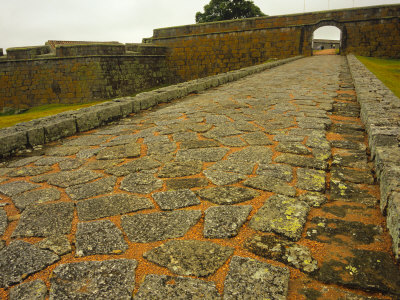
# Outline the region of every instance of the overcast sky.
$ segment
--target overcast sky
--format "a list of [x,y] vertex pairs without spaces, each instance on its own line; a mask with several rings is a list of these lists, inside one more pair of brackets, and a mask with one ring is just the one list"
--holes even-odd
[[[211,0],[0,0],[0,48],[42,45],[48,40],[102,41],[139,42],[145,37],[151,37],[154,29],[195,23],[195,12],[203,11],[203,7]],[[356,7],[387,4],[400,4],[400,0],[305,0],[305,12],[341,8]],[[271,16],[284,14],[299,13],[304,12],[304,0],[254,0],[253,2],[266,14]],[[316,34],[315,38],[339,39],[338,31],[329,31]]]

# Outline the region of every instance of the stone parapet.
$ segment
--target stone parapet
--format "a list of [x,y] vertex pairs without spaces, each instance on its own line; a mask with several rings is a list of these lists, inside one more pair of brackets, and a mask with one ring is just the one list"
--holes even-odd
[[183,97],[191,93],[197,93],[209,88],[218,86],[241,78],[256,73],[299,59],[301,56],[275,61],[249,67],[238,70],[204,78],[190,81],[162,88],[149,92],[140,93],[134,97],[125,97],[117,98],[111,101],[74,111],[69,111],[52,116],[33,120],[28,122],[21,123],[11,127],[0,130],[0,156],[5,157],[21,149],[38,145],[57,140],[61,138],[73,135],[78,132],[87,131],[124,117],[132,113],[147,109],[161,103],[169,102],[174,99]]
[[380,184],[381,196],[381,210],[387,217],[387,225],[390,233],[393,239],[393,250],[398,260],[400,257],[400,100],[353,55],[347,57],[357,94],[357,99],[361,106],[361,119],[365,125],[369,140],[369,146],[371,150],[371,155],[376,167],[377,178]]
[[7,58],[11,60],[28,59],[32,59],[38,56],[50,53],[51,51],[50,47],[48,46],[33,46],[31,47],[24,47],[8,48],[7,51]]
[[121,44],[110,44],[93,43],[89,44],[67,45],[57,45],[55,49],[56,49],[56,56],[59,57],[83,56],[94,55],[124,55],[126,52],[125,45]]
[[130,51],[146,55],[166,55],[167,53],[168,48],[163,46],[151,44],[139,43],[127,43],[126,46],[126,51]]

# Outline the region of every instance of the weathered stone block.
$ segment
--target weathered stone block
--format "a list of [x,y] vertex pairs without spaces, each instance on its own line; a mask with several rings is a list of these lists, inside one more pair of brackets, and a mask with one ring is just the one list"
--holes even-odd
[[398,147],[378,147],[377,149],[376,147],[375,161],[375,165],[376,169],[377,177],[380,181],[381,173],[387,167],[395,165],[400,166],[400,148]]
[[197,93],[202,91],[206,89],[205,84],[202,82],[197,81],[199,80],[192,80],[194,81],[189,81],[186,86],[187,86],[189,94],[190,93]]
[[392,193],[397,191],[400,192],[400,166],[387,166],[381,173],[380,179],[380,183],[381,189],[380,188],[381,195],[380,204],[381,210],[384,215],[388,212],[386,210],[388,205],[389,199],[392,195]]
[[225,84],[227,81],[226,75],[224,74],[219,74],[221,75],[217,75],[215,76],[219,79],[218,80],[219,85]]
[[145,209],[153,208],[154,207],[150,200],[146,198],[127,194],[115,194],[98,198],[94,198],[87,200],[79,201],[77,204],[77,208],[79,219],[83,221],[87,221],[111,216],[116,215],[123,214],[140,210]]
[[26,147],[28,143],[26,132],[22,131],[17,131],[13,128],[8,128],[10,129],[6,129],[0,130],[0,155],[4,155],[9,153],[12,151]]
[[174,277],[162,275],[150,274],[146,276],[144,281],[141,285],[138,292],[134,298],[135,300],[144,299],[176,299],[182,296],[188,299],[213,299],[218,300],[220,298],[214,282],[206,282],[202,280],[183,277]]
[[201,211],[198,210],[194,211],[185,211],[181,211],[163,212],[159,212],[147,214],[138,214],[131,216],[123,216],[121,219],[121,226],[131,241],[137,243],[146,243],[181,237],[185,235],[189,230],[192,227],[198,222],[201,217]]
[[135,113],[139,112],[141,110],[140,106],[140,102],[141,103],[139,98],[135,97],[132,100],[132,112]]
[[212,274],[225,263],[234,252],[234,248],[222,246],[218,244],[204,241],[190,240],[171,240],[158,247],[152,249],[144,253],[143,257],[152,262],[167,268],[172,272],[179,275],[192,275],[200,277],[206,277]]
[[400,257],[400,191],[399,191],[392,194],[389,200],[389,202],[387,214],[387,226],[392,237],[393,243],[393,250],[394,254],[399,261]]
[[124,259],[114,259],[116,260],[96,261],[86,261],[74,263],[61,264],[54,270],[51,276],[50,299],[80,299],[84,298],[89,299],[131,299],[133,290],[135,285],[135,271],[138,264],[136,260]]
[[14,231],[12,237],[40,237],[64,234],[70,234],[74,210],[74,203],[60,202],[57,203],[43,204],[39,204],[27,207],[22,214],[17,227]]
[[100,122],[100,124],[106,124],[114,120],[116,120],[122,117],[122,114],[120,106],[118,103],[108,102],[98,105],[94,108],[96,110],[97,116]]
[[45,138],[45,142],[48,142],[58,140],[64,137],[70,136],[76,133],[77,132],[76,123],[74,118],[59,118],[57,119],[53,118],[53,120],[49,120],[49,122],[46,122],[43,126]]
[[308,204],[297,199],[279,195],[271,196],[252,218],[249,225],[253,229],[265,232],[275,232],[295,241],[299,240],[310,208]]
[[188,88],[184,85],[180,84],[172,86],[176,89],[176,90],[178,94],[178,98],[181,98],[186,96],[187,94],[188,96]]
[[224,282],[224,299],[286,299],[288,291],[290,272],[287,268],[278,267],[253,259],[238,256],[234,256],[229,265],[229,271]]
[[140,94],[135,97],[140,104],[140,110],[145,110],[149,108],[154,106],[154,105],[158,104],[157,98],[158,98],[156,94],[152,93],[144,93]]
[[389,147],[398,146],[399,142],[398,138],[400,134],[400,128],[392,126],[392,127],[375,126],[372,124],[369,131],[369,144],[371,151],[372,158],[376,153],[376,149],[379,147]]
[[114,223],[109,220],[99,220],[99,221],[79,223],[77,224],[76,243],[76,255],[77,257],[93,255],[110,254],[120,254],[126,251],[128,247],[127,243],[124,241],[122,233],[116,226]]
[[36,119],[38,120],[34,120],[27,122],[20,123],[16,125],[16,128],[18,128],[18,131],[25,131],[27,135],[28,140],[28,144],[31,146],[43,144],[45,143],[44,130],[43,126],[42,119]]
[[120,98],[114,99],[114,101],[112,102],[118,103],[120,107],[122,116],[123,117],[127,116],[132,113],[133,109],[133,104],[132,99],[135,99],[132,97],[123,97],[125,98]]
[[214,76],[210,77],[209,77],[207,81],[207,83],[209,86],[210,87],[217,87],[219,84],[218,78],[217,78]]
[[312,256],[310,249],[306,246],[300,245],[272,235],[260,235],[256,234],[249,238],[244,245],[249,251],[257,255],[270,259],[280,261],[295,268],[297,268],[307,273],[311,273],[318,268],[318,263]]
[[41,270],[59,260],[58,256],[50,251],[40,249],[29,243],[20,240],[16,240],[11,242],[8,246],[2,249],[0,253],[0,287],[4,288],[23,281],[26,276],[33,274]]
[[29,128],[30,129],[27,128],[26,132],[28,140],[28,144],[31,146],[40,145],[45,143],[45,132],[43,127],[39,125]]
[[169,102],[177,97],[178,99],[178,92],[172,87],[166,87],[168,88],[164,88],[153,91],[158,94],[159,100],[158,102],[164,102],[162,103]]
[[79,112],[76,116],[76,122],[77,130],[78,132],[82,132],[90,130],[99,126],[100,125],[100,121],[99,119],[96,111],[92,109],[83,109],[79,111]]
[[21,284],[20,285],[15,287],[10,290],[10,300],[43,300],[46,298],[47,292],[47,288],[45,284],[42,280],[39,279],[37,280]]

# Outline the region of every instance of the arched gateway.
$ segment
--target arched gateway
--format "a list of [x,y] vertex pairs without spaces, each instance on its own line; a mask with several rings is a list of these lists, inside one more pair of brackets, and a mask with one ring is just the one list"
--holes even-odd
[[341,45],[337,48],[340,50],[340,53],[344,53],[346,50],[346,45],[347,35],[345,26],[341,24],[341,27],[337,22],[330,20],[332,21],[322,21],[315,25],[311,26],[311,47],[314,51],[313,42],[315,39],[315,32],[319,30],[318,29],[326,27],[333,27],[340,31],[339,45]]

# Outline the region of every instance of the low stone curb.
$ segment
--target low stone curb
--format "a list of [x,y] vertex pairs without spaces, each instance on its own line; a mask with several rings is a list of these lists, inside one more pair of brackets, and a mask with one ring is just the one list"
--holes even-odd
[[3,157],[7,156],[18,150],[39,145],[73,135],[79,132],[87,131],[137,112],[147,109],[161,103],[169,102],[174,99],[183,97],[191,93],[195,93],[233,81],[237,80],[246,76],[279,66],[301,58],[303,56],[298,56],[290,58],[262,64],[199,79],[177,84],[162,88],[149,92],[140,93],[134,97],[124,97],[75,111],[70,111],[51,116],[17,124],[17,125],[0,130],[0,156]]
[[387,216],[387,226],[392,237],[393,241],[393,250],[397,259],[400,259],[400,100],[353,55],[348,55],[347,58],[357,94],[357,99],[361,107],[361,119],[365,125],[369,140],[369,146],[371,150],[371,156],[374,161],[378,180],[380,184],[381,198],[380,206],[383,214]]

